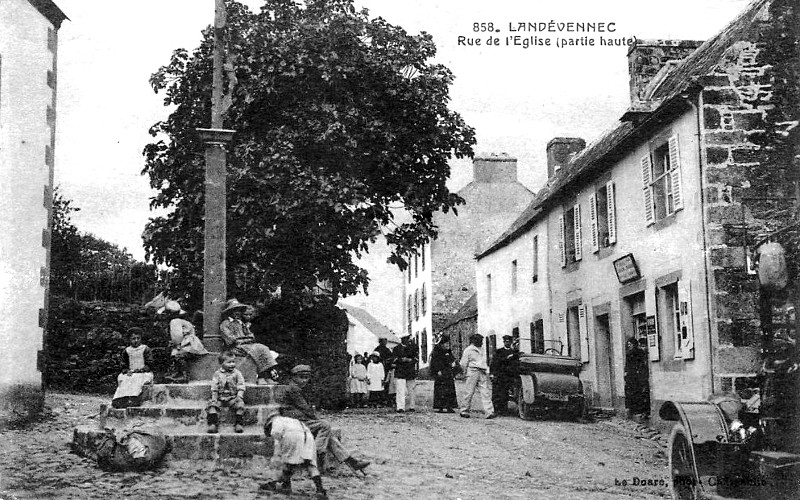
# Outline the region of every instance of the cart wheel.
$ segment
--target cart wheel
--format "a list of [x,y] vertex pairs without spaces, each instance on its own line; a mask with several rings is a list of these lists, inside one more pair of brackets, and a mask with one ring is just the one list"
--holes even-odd
[[693,446],[682,424],[676,424],[673,428],[669,438],[668,447],[669,467],[670,473],[672,498],[676,500],[695,500],[701,498],[699,479],[696,468]]
[[519,417],[525,420],[533,420],[535,417],[534,407],[533,404],[527,403],[525,402],[522,387],[518,392],[517,404]]

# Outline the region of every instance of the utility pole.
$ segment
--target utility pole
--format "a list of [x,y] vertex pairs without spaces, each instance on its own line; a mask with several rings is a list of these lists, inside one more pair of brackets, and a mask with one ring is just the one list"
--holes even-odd
[[204,344],[211,351],[220,351],[222,347],[219,331],[221,313],[227,297],[226,276],[226,175],[227,152],[226,148],[232,139],[235,131],[224,128],[223,116],[228,107],[223,96],[223,65],[225,60],[224,35],[226,23],[226,12],[224,0],[215,0],[214,41],[212,95],[211,128],[205,129],[197,129],[205,145],[205,222],[204,245],[204,282],[203,305]]

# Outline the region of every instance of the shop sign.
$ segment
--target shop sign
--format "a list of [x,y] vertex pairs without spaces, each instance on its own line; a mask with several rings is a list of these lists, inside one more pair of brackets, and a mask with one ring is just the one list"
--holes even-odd
[[614,261],[613,263],[618,279],[621,284],[625,284],[639,279],[641,275],[635,260],[632,254],[628,254]]

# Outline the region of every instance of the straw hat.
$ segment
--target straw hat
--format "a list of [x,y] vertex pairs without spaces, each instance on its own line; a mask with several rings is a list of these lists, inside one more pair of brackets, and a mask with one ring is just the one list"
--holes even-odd
[[174,300],[168,300],[162,308],[158,309],[157,314],[163,314],[167,313],[172,314],[182,315],[186,313],[182,308],[179,302]]
[[226,302],[226,306],[222,313],[222,314],[226,314],[234,310],[240,309],[243,310],[247,309],[247,305],[240,302],[237,299],[233,298]]

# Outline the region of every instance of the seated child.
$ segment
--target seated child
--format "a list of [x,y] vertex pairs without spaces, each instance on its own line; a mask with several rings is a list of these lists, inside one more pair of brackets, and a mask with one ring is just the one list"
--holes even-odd
[[327,494],[323,487],[317,463],[316,447],[314,437],[308,427],[297,419],[281,416],[278,405],[269,405],[266,410],[264,431],[266,436],[271,436],[274,440],[274,453],[270,462],[272,479],[260,487],[262,490],[291,493],[291,476],[295,470],[305,468],[308,472],[316,487],[316,499],[327,499]]
[[370,362],[367,366],[367,372],[369,395],[369,401],[370,405],[377,406],[383,403],[384,397],[384,385],[386,377],[384,366],[380,359],[380,354],[377,352],[373,352],[370,357]]
[[244,429],[242,424],[245,407],[243,399],[245,388],[245,381],[243,375],[236,367],[236,357],[232,351],[228,350],[221,352],[218,359],[221,366],[213,375],[211,385],[211,399],[207,407],[207,413],[208,433],[218,433],[219,412],[221,407],[231,407],[235,412],[235,424],[234,429],[236,433],[242,433]]
[[117,378],[118,387],[112,399],[112,408],[122,408],[141,405],[142,399],[142,392],[144,385],[153,383],[153,374],[149,366],[153,363],[152,353],[149,347],[141,343],[143,330],[135,326],[127,331],[129,338],[129,345],[123,350],[121,358],[122,372]]
[[354,407],[358,407],[364,405],[365,403],[364,399],[367,393],[367,370],[363,363],[363,358],[361,354],[356,354],[349,370],[350,375],[349,382],[349,391],[351,395],[352,403]]
[[189,321],[181,317],[175,317],[169,323],[169,327],[172,349],[171,353],[176,369],[176,379],[184,382],[188,382],[188,362],[197,357],[208,353],[203,344],[196,334],[195,326]]

